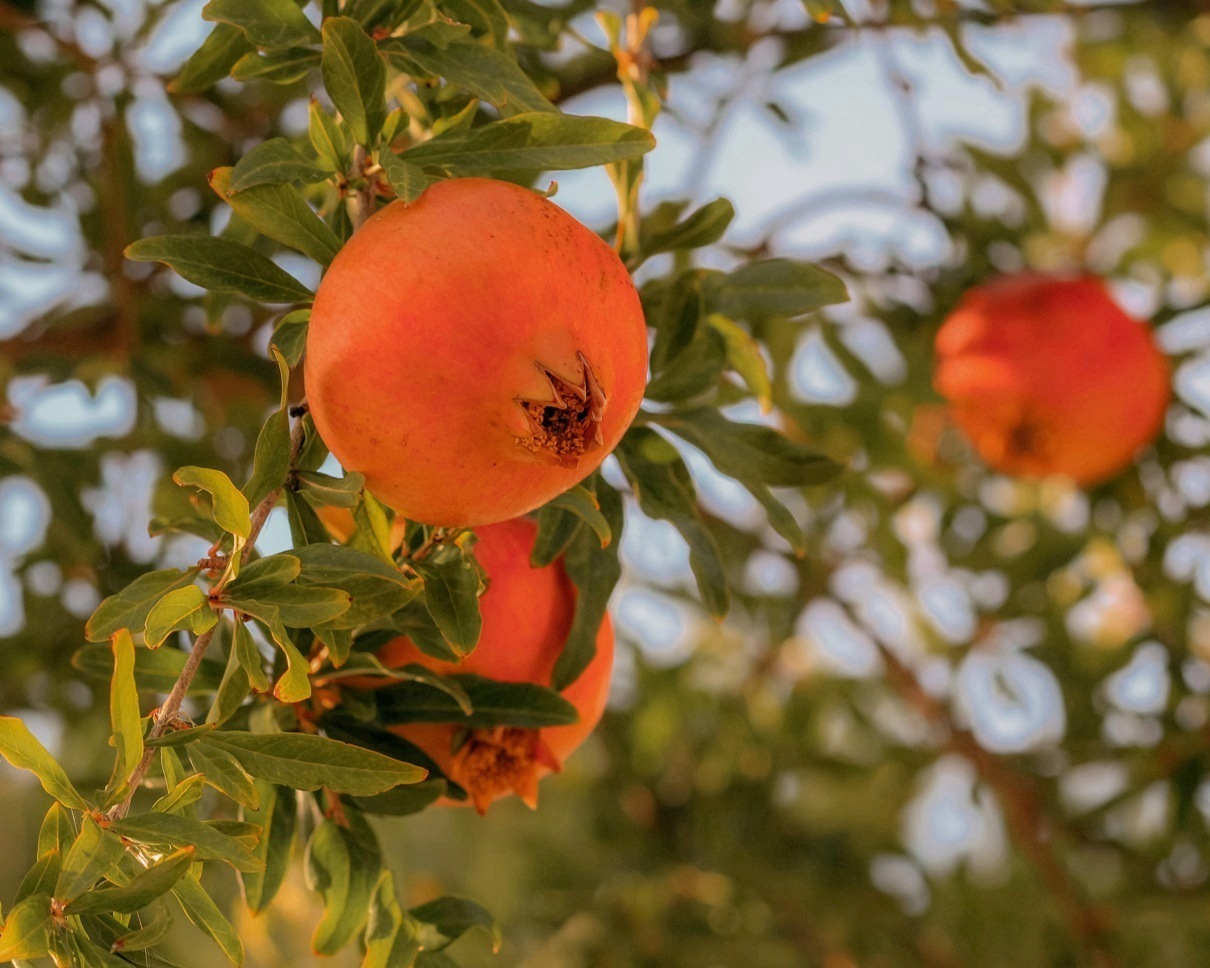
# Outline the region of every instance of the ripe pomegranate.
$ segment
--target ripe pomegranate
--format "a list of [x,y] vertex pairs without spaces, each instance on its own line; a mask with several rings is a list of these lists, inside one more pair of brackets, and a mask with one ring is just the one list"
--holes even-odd
[[[530,567],[529,560],[537,534],[536,524],[523,518],[478,528],[475,553],[491,583],[480,599],[482,630],[477,648],[461,663],[442,662],[423,654],[406,638],[395,639],[380,650],[377,657],[390,669],[416,662],[440,674],[471,673],[507,682],[530,682],[548,686],[572,623],[576,590],[559,561],[541,568]],[[536,807],[538,781],[543,775],[559,770],[564,759],[584,741],[600,720],[608,694],[615,638],[607,615],[596,636],[596,655],[582,675],[561,694],[579,710],[579,721],[571,725],[531,729],[505,727],[469,730],[455,724],[414,724],[392,727],[392,731],[422,748],[450,778],[464,788],[481,815],[495,799],[515,792],[529,807]]]
[[1060,278],[1026,273],[1002,277],[968,291],[937,333],[935,387],[947,399],[953,419],[988,465],[1007,474],[1031,477],[1066,475],[1082,486],[1111,478],[1130,464],[1138,450],[1152,440],[1160,430],[1171,393],[1169,363],[1155,343],[1150,326],[1126,314],[1109,295],[1102,280],[1096,277]]
[[638,410],[646,379],[647,333],[639,299],[626,269],[608,244],[553,203],[527,189],[491,179],[467,178],[435,183],[415,203],[393,202],[371,217],[336,256],[320,285],[310,318],[304,374],[310,408],[324,441],[347,469],[362,472],[371,493],[409,519],[432,525],[473,526],[514,518],[558,495],[590,474],[616,444]]

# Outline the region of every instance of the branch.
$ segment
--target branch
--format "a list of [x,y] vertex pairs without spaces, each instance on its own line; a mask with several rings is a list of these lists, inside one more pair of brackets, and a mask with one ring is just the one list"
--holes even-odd
[[[156,713],[145,739],[153,740],[162,736],[177,717],[186,694],[197,672],[214,635],[215,628],[197,636],[186,663],[166,700]],[[156,755],[156,747],[146,745],[142,757],[130,775],[126,797],[108,812],[107,819],[112,822],[123,818],[128,813],[134,796]],[[241,564],[246,563],[254,548],[255,543],[283,489],[279,486],[263,499],[252,512],[250,533],[241,555]],[[297,418],[291,431],[290,468],[296,463],[304,442],[303,417],[308,410],[304,401],[289,411]]]

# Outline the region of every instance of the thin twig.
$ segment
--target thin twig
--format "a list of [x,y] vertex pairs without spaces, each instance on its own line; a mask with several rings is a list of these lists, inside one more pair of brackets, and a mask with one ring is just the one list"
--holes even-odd
[[[215,629],[213,628],[197,637],[184,666],[166,700],[156,713],[145,739],[153,740],[162,736],[177,717],[184,699],[213,638]],[[157,747],[147,745],[139,762],[131,773],[125,798],[108,812],[107,821],[121,820],[128,812],[135,794],[155,757]],[[252,512],[250,533],[241,555],[241,564],[246,563],[265,524],[283,489],[279,486],[263,499]],[[291,432],[290,468],[296,463],[304,442],[303,417],[306,412],[305,401],[290,410],[297,417]]]

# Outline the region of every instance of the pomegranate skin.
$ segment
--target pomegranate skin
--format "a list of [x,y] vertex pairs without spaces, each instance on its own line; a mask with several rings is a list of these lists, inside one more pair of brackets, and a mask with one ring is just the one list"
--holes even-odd
[[319,288],[311,314],[304,371],[309,404],[321,437],[346,469],[363,473],[370,492],[411,520],[433,525],[472,526],[511,519],[539,506],[589,475],[615,446],[639,408],[647,377],[647,333],[639,298],[626,269],[608,244],[556,205],[526,188],[490,179],[467,178],[434,183],[411,205],[397,200],[370,217],[335,257]]
[[934,386],[948,400],[950,415],[988,465],[1007,474],[1024,477],[1067,476],[1083,487],[1110,479],[1130,465],[1138,451],[1160,432],[1171,395],[1169,362],[1156,344],[1150,327],[1122,311],[1098,277],[1058,278],[1032,273],[1000,277],[967,292],[936,334]]
[[[525,518],[477,528],[476,556],[491,582],[480,599],[482,630],[477,648],[461,663],[442,662],[421,652],[405,637],[396,638],[381,649],[377,657],[386,666],[395,669],[415,662],[441,674],[470,673],[507,682],[529,682],[548,686],[570,630],[577,592],[559,560],[542,568],[532,568],[528,561],[537,535],[537,525]],[[482,813],[493,800],[515,793],[532,807],[536,805],[538,779],[556,770],[596,727],[605,709],[613,663],[614,634],[607,614],[596,636],[596,654],[587,668],[561,695],[576,707],[580,720],[569,725],[529,730],[471,730],[471,737],[455,752],[454,740],[464,729],[454,724],[408,724],[390,729],[423,749],[444,772],[467,789],[473,804]],[[466,760],[476,743],[488,749],[509,744],[526,747],[521,755],[491,765],[498,777],[483,777]]]

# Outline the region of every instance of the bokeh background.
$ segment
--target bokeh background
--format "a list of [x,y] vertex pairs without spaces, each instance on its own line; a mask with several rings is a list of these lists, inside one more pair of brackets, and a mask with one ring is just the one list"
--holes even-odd
[[[759,324],[774,377],[775,414],[735,408],[735,418],[779,420],[849,467],[838,484],[786,496],[809,534],[810,554],[796,559],[743,489],[687,453],[738,593],[729,621],[719,626],[695,603],[685,547],[672,528],[629,509],[615,619],[622,640],[609,714],[595,737],[543,791],[540,811],[503,801],[483,820],[468,811],[433,811],[380,824],[400,881],[413,903],[447,892],[473,895],[501,919],[505,941],[498,955],[474,933],[448,951],[458,965],[507,968],[1198,965],[1210,947],[1210,533],[1210,277],[1207,260],[1210,153],[1210,17],[1197,2],[671,0],[662,3],[652,51],[668,78],[643,204],[730,197],[739,214],[724,242],[701,254],[702,264],[723,268],[752,252],[814,259],[845,276],[853,301],[810,318]],[[184,500],[165,474],[193,462],[246,474],[257,429],[277,400],[267,312],[122,259],[122,247],[142,235],[220,227],[227,215],[204,176],[267,137],[304,132],[309,86],[222,83],[206,94],[168,95],[164,83],[208,32],[198,0],[0,0],[0,712],[22,716],[86,786],[107,779],[105,688],[70,666],[87,616],[100,600],[149,568],[196,561],[202,542],[163,531]],[[984,470],[947,422],[931,384],[932,335],[962,291],[992,275],[1025,267],[1104,274],[1125,306],[1152,322],[1173,364],[1175,393],[1163,436],[1118,478],[1084,493],[1060,481],[1018,482]],[[557,50],[521,45],[522,62],[569,112],[625,118],[625,103],[590,2],[503,2],[521,24],[567,24]],[[306,944],[318,910],[298,870],[271,911],[254,921],[241,914],[235,883],[213,872],[257,967],[317,965]],[[9,899],[30,863],[44,795],[7,767],[0,774],[0,898]],[[602,231],[616,218],[613,190],[598,171],[560,174],[557,202]],[[185,965],[219,964],[187,925],[174,949]],[[267,552],[289,541],[275,518],[260,539]],[[314,283],[314,265],[282,255],[291,272]]]

